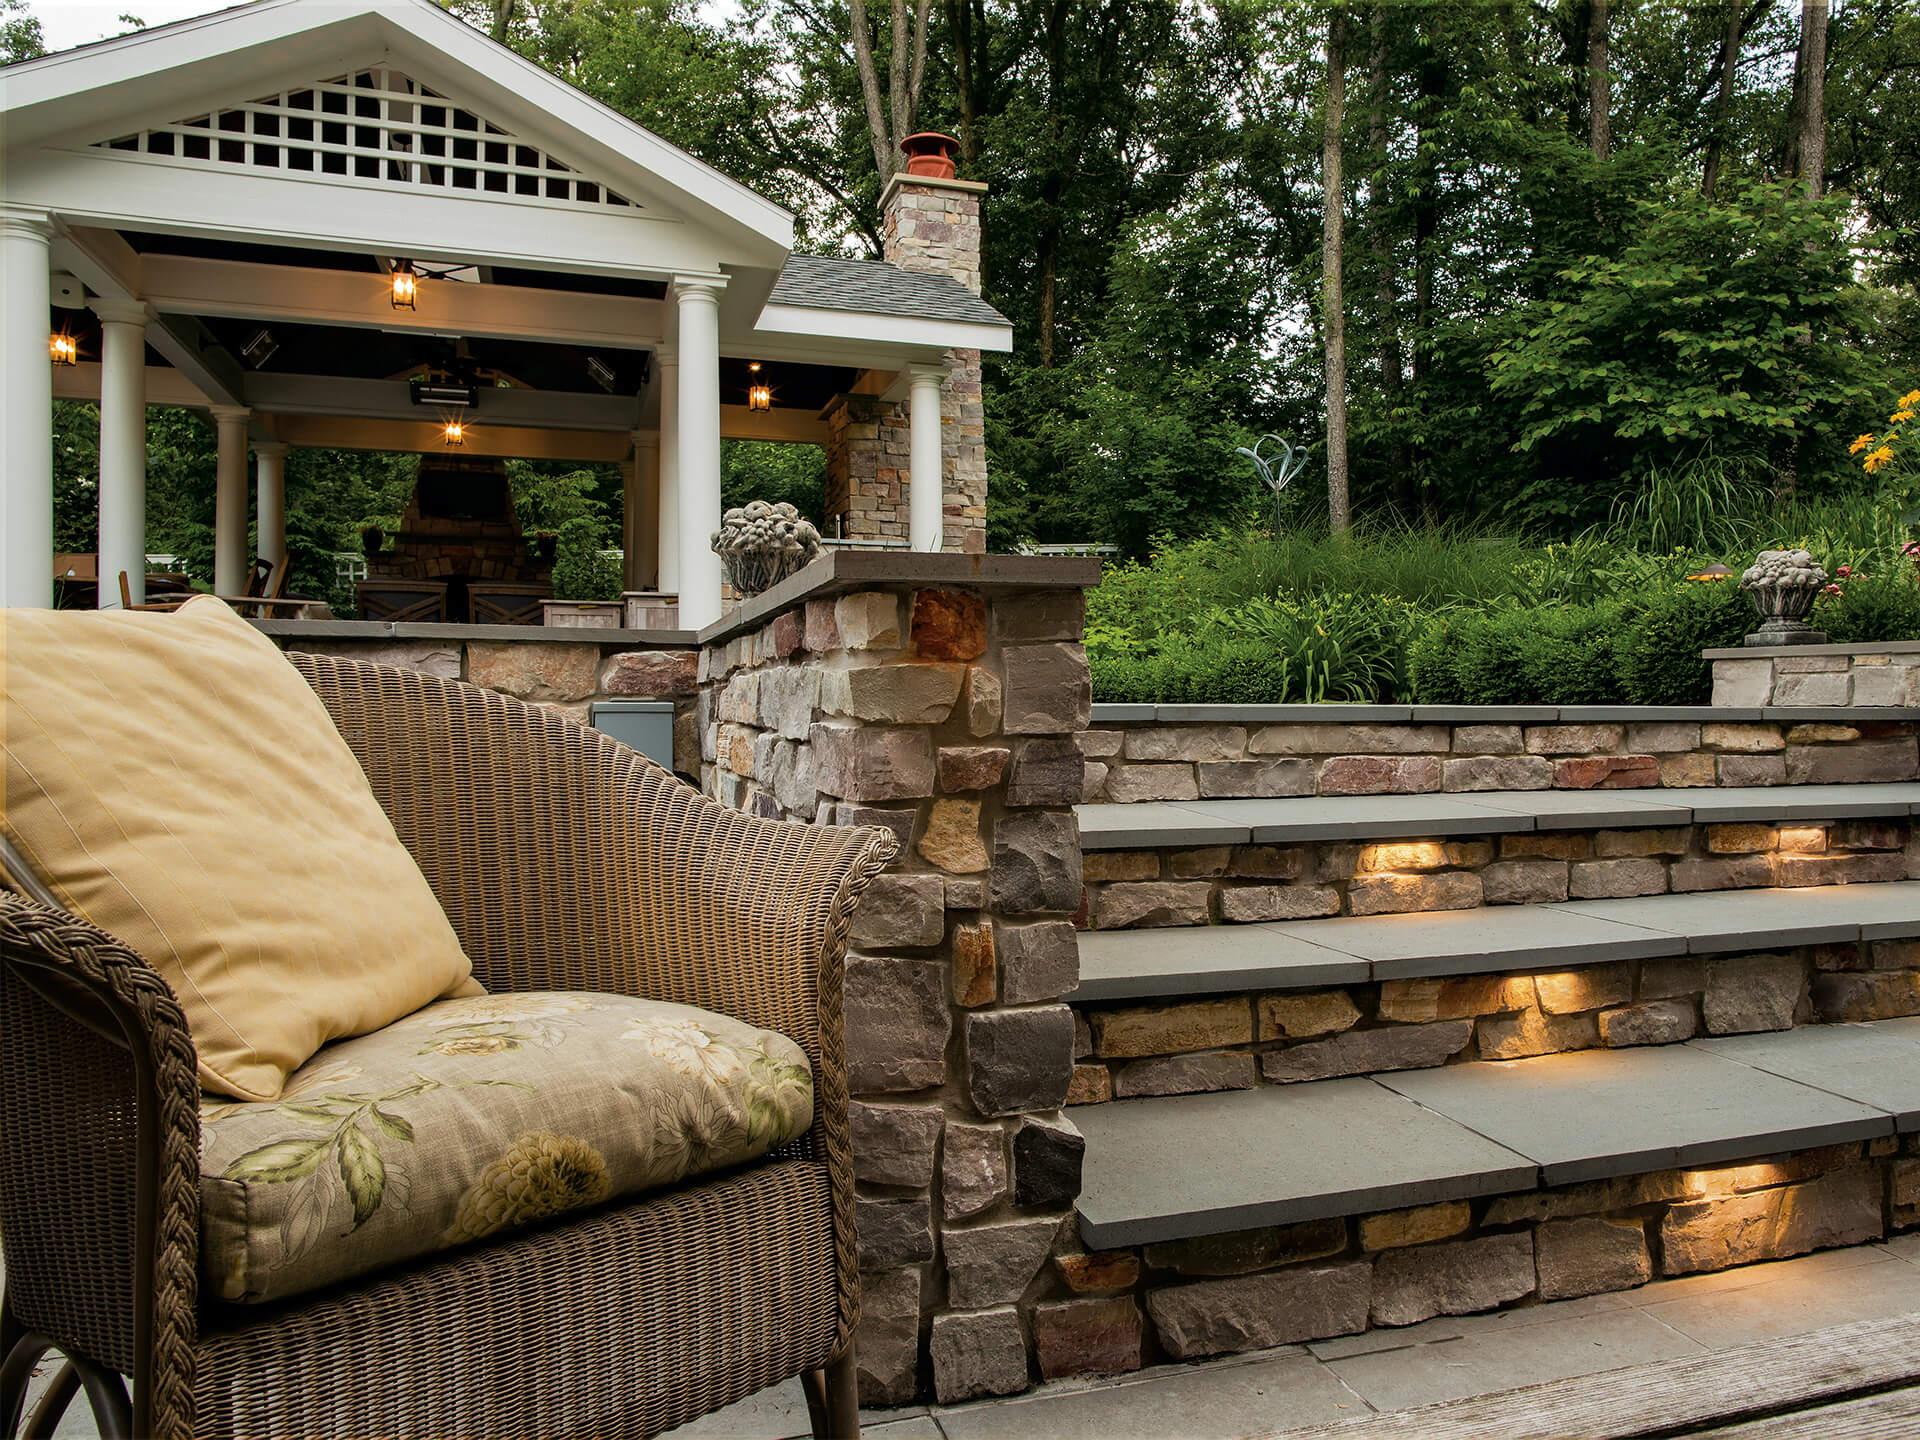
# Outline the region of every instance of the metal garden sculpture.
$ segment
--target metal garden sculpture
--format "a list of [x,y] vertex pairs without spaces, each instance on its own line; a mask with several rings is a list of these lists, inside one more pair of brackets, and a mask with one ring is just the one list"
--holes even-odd
[[[1235,452],[1251,461],[1260,479],[1274,494],[1276,529],[1284,523],[1281,505],[1282,492],[1306,464],[1307,454],[1305,447],[1297,447],[1279,436],[1268,434],[1261,436],[1252,448],[1238,446]],[[1276,454],[1262,453],[1269,444],[1279,447]]]

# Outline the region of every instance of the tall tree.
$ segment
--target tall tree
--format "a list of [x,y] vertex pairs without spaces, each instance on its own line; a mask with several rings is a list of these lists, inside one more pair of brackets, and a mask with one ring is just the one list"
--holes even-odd
[[[1369,147],[1374,168],[1369,187],[1368,216],[1376,278],[1376,300],[1380,381],[1384,406],[1390,420],[1395,420],[1402,401],[1404,366],[1397,314],[1399,286],[1392,207],[1388,186],[1391,158],[1390,4],[1376,0],[1370,18],[1369,95]],[[1392,458],[1392,480],[1396,500],[1407,509],[1413,500],[1412,474],[1405,445],[1396,426]]]
[[1336,3],[1329,14],[1326,50],[1327,73],[1323,125],[1322,175],[1323,187],[1322,301],[1325,360],[1329,525],[1335,534],[1346,531],[1351,525],[1347,433],[1345,320],[1342,275],[1343,268],[1344,192],[1342,173],[1342,131],[1345,103],[1345,47],[1346,13],[1344,4]]
[[1826,147],[1825,81],[1829,8],[1828,0],[1803,0],[1797,84],[1799,98],[1795,174],[1805,182],[1816,200],[1824,194]]
[[890,47],[885,104],[875,56],[875,37],[864,0],[849,0],[851,34],[875,164],[883,186],[900,167],[898,143],[915,129],[924,81],[931,0],[912,0],[911,17],[907,0],[891,0],[889,33]]
[[1726,0],[1727,26],[1718,59],[1718,84],[1710,116],[1702,178],[1702,193],[1710,198],[1715,194],[1728,134],[1740,51],[1747,27],[1751,24],[1746,0]]
[[1590,0],[1586,61],[1586,73],[1589,95],[1589,144],[1595,159],[1606,160],[1611,149],[1611,85],[1609,43],[1609,0]]

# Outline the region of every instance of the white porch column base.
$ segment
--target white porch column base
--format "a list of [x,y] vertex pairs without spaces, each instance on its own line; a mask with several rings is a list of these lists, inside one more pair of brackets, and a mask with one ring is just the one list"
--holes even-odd
[[119,578],[125,574],[131,603],[145,604],[146,367],[144,334],[154,312],[142,301],[99,299],[90,306],[100,319],[102,335],[99,454],[97,607],[107,609],[121,607]]
[[248,493],[247,465],[249,408],[233,406],[214,406],[209,408],[217,428],[217,484],[215,514],[215,593],[224,596],[243,595],[246,586]]
[[659,419],[657,569],[657,589],[664,594],[678,594],[680,586],[679,420],[678,351],[664,345],[655,352],[659,398]]
[[287,560],[285,489],[285,461],[291,447],[288,443],[263,441],[253,444],[257,474],[257,547],[259,555],[275,564],[277,574]]
[[910,383],[909,406],[910,442],[909,499],[909,544],[914,552],[939,552],[944,546],[944,472],[941,404],[941,386],[948,372],[945,364],[909,364]]
[[0,605],[46,608],[53,602],[52,401],[53,393],[49,337],[51,219],[44,213],[0,208],[0,371],[5,375],[0,387]]
[[678,347],[679,373],[677,456],[679,556],[679,624],[684,629],[697,629],[721,618],[722,567],[711,547],[711,536],[719,527],[721,514],[719,350],[719,293],[725,284],[724,277],[676,278],[673,287],[679,324]]

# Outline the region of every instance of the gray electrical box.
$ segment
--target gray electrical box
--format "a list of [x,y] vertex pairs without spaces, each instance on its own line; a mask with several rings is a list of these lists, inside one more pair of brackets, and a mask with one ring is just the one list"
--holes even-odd
[[644,754],[668,770],[673,771],[674,707],[672,701],[595,701],[590,706],[590,723],[616,740]]

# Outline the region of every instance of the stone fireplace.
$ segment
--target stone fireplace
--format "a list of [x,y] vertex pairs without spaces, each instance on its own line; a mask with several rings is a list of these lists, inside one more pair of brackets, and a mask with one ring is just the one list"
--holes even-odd
[[503,460],[431,454],[421,458],[416,486],[393,546],[369,557],[369,580],[446,581],[447,589],[446,620],[460,622],[472,619],[468,591],[470,583],[549,585],[551,558],[539,562],[529,550],[514,508]]

